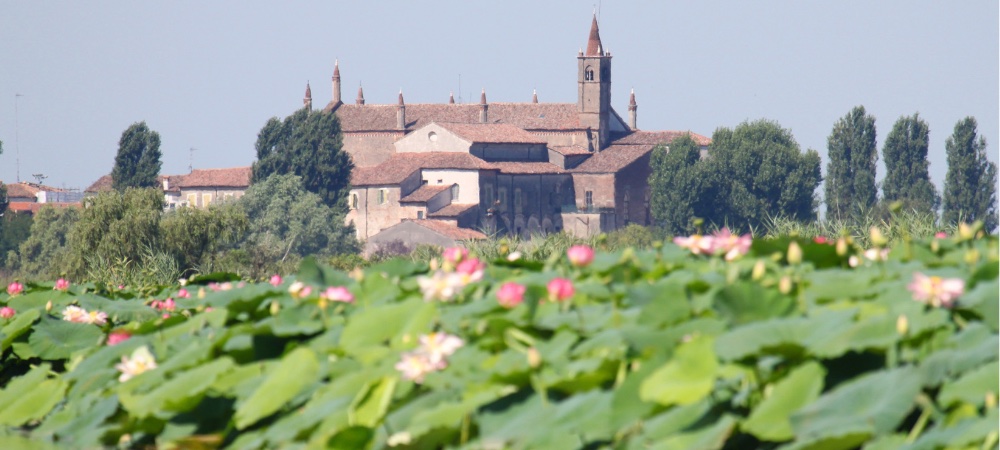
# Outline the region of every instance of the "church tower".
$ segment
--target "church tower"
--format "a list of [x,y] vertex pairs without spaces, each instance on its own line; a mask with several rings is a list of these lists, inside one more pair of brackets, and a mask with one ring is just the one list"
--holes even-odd
[[600,39],[596,13],[593,19],[586,49],[578,54],[578,115],[581,126],[590,128],[595,135],[597,142],[594,149],[599,151],[605,148],[610,142],[609,133],[609,120],[611,113],[611,54],[604,49]]

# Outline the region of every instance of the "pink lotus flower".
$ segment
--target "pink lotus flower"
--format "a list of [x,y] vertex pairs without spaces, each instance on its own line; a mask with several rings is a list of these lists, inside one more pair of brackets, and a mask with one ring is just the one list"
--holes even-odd
[[470,281],[477,281],[482,278],[485,267],[485,263],[476,258],[469,258],[461,261],[456,268],[456,272],[468,276]]
[[571,281],[564,278],[554,278],[548,283],[547,288],[549,295],[549,299],[552,301],[558,301],[560,302],[568,299],[574,295],[575,289]]
[[865,250],[864,255],[869,260],[877,262],[882,262],[887,261],[890,250],[886,248],[884,249],[873,248],[871,249]]
[[418,384],[422,383],[426,375],[433,372],[444,369],[447,365],[443,360],[436,363],[431,362],[427,354],[417,351],[415,352],[409,352],[401,354],[401,360],[394,366],[401,374],[404,379],[411,380]]
[[99,311],[93,311],[89,312],[79,306],[70,305],[65,308],[62,313],[62,320],[77,323],[91,324],[101,326],[105,325],[108,321],[108,317],[106,313]]
[[5,319],[11,319],[15,314],[16,313],[14,309],[10,307],[6,306],[0,308],[0,318]]
[[157,368],[157,364],[153,355],[145,345],[134,350],[130,357],[123,356],[120,363],[114,367],[121,372],[119,379],[120,382],[124,382],[140,374]]
[[824,236],[817,236],[813,238],[813,241],[818,244],[827,244],[831,242]]
[[927,276],[918,272],[914,273],[913,280],[907,287],[913,294],[914,300],[925,304],[929,304],[934,307],[942,307],[949,308],[954,306],[956,299],[964,293],[965,284],[964,280],[956,278],[950,278],[944,279],[937,276]]
[[166,300],[160,301],[155,300],[149,304],[150,306],[157,310],[164,311],[175,311],[176,307],[175,301],[171,298],[167,298]]
[[121,331],[116,331],[109,334],[105,345],[113,346],[130,339],[131,335],[129,333]]
[[347,289],[341,286],[329,287],[321,294],[321,298],[336,302],[354,303],[355,299],[354,295]]
[[24,285],[16,281],[9,284],[7,288],[7,293],[12,296],[20,294],[24,289]]
[[746,234],[739,236],[732,234],[728,228],[724,227],[713,234],[710,242],[711,254],[717,254],[722,253],[727,261],[732,261],[745,254],[749,251],[752,243],[752,238],[750,234]]
[[54,288],[52,289],[56,290],[65,291],[69,289],[70,283],[69,281],[63,278],[59,278],[55,283]]
[[947,233],[943,231],[938,231],[940,232],[935,233],[935,238],[942,239],[947,238]]
[[594,250],[588,246],[582,245],[574,245],[567,250],[567,257],[572,265],[578,267],[586,267],[594,260]]
[[301,282],[298,281],[291,284],[288,289],[289,292],[293,298],[303,298],[307,297],[312,293],[312,287],[308,286]]
[[714,240],[712,236],[693,235],[688,237],[676,237],[672,240],[676,245],[689,250],[694,254],[712,254],[714,251]]
[[445,359],[453,354],[464,345],[464,341],[457,336],[448,334],[443,332],[435,332],[429,334],[420,336],[419,341],[421,345],[418,351],[426,354],[429,360],[433,364],[445,363]]
[[526,287],[517,283],[511,282],[507,282],[500,287],[496,294],[499,304],[505,308],[514,308],[523,302],[526,289]]
[[280,285],[283,281],[281,276],[276,274],[274,276],[273,274],[269,281],[270,284],[276,287]]
[[465,259],[468,255],[468,250],[464,248],[458,247],[451,247],[444,250],[442,254],[444,261],[453,265],[458,263]]
[[190,298],[191,296],[189,292],[185,289],[183,288],[178,291],[178,292],[176,296],[183,299]]

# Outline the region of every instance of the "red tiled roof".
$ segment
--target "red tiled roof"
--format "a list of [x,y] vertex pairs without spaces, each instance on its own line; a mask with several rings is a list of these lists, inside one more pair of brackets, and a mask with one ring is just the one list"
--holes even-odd
[[469,210],[479,205],[476,204],[464,204],[452,203],[438,210],[428,214],[429,217],[452,218],[456,217]]
[[413,223],[455,240],[460,240],[487,239],[486,235],[478,231],[465,228],[460,228],[447,222],[436,220],[425,219],[421,220],[411,220]]
[[677,138],[689,133],[693,140],[700,146],[706,146],[711,144],[711,139],[704,136],[686,131],[636,131],[614,140],[611,144],[626,145],[649,145],[668,144]]
[[488,170],[495,169],[488,163],[468,153],[438,152],[427,152],[425,153],[399,153],[377,166],[364,168],[355,168],[351,175],[351,185],[356,186],[389,185],[398,184],[416,171],[422,169]]
[[622,169],[652,151],[655,146],[650,144],[644,145],[619,145],[616,143],[602,151],[593,155],[571,171],[575,173],[613,173]]
[[560,154],[565,156],[572,155],[580,155],[591,154],[588,148],[583,146],[577,145],[573,145],[569,146],[554,146],[548,147],[552,150]]
[[451,188],[451,185],[424,185],[399,200],[400,203],[413,202],[425,202],[442,192]]
[[545,144],[545,141],[532,134],[527,132],[523,129],[510,124],[502,123],[492,123],[488,124],[474,123],[459,123],[439,122],[438,125],[473,143],[509,143],[532,144]]
[[29,182],[20,182],[12,184],[6,184],[8,198],[35,198],[39,192],[45,191],[48,192],[67,192],[65,189],[57,188]]
[[16,213],[26,212],[32,214],[36,214],[43,206],[49,206],[58,208],[75,207],[79,207],[81,203],[71,203],[53,202],[49,203],[27,202],[10,202],[8,208],[9,211]]
[[[179,177],[180,179],[176,181],[177,186],[182,188],[191,187],[247,188],[250,183],[251,173],[251,169],[248,165],[247,167],[241,167],[218,169],[194,169],[190,174]],[[170,183],[174,183],[174,179],[170,179]]]
[[[525,130],[577,130],[585,128],[580,125],[575,103],[489,103],[489,123],[509,124]],[[340,120],[342,130],[346,133],[372,131],[396,131],[396,117],[397,105],[359,105],[340,104],[336,109],[336,114]],[[479,123],[480,104],[406,104],[407,131],[418,128],[432,122],[471,123]],[[335,106],[332,102],[324,111],[332,111]]]
[[101,177],[88,187],[84,192],[89,193],[96,193],[108,191],[112,190],[113,181],[111,176],[112,175],[108,174]]
[[593,19],[591,29],[589,34],[588,43],[585,55],[588,56],[602,56],[603,50],[599,34],[598,24],[595,13]]

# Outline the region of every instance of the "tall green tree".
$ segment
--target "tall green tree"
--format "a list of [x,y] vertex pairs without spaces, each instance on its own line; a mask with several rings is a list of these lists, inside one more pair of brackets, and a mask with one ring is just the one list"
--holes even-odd
[[[7,190],[5,184],[0,180],[0,215],[3,215],[5,213],[8,206],[8,201]],[[3,152],[3,144],[0,140],[0,156]]]
[[20,244],[18,255],[18,269],[24,279],[55,280],[63,273],[70,269],[69,246],[69,237],[73,228],[80,219],[80,209],[75,207],[65,208],[57,208],[53,206],[42,206],[31,222],[29,237]]
[[690,136],[686,134],[673,140],[668,146],[659,146],[653,150],[650,163],[652,170],[649,181],[651,193],[650,206],[653,219],[655,224],[674,234],[686,234],[693,231],[692,217],[704,217],[706,210],[705,206],[710,195],[707,191],[708,184],[703,173],[704,164],[700,163],[700,147]]
[[271,118],[260,131],[256,144],[257,160],[253,165],[252,183],[258,183],[275,174],[292,174],[300,177],[305,189],[318,195],[326,205],[340,211],[347,211],[346,199],[349,193],[350,174],[354,166],[350,157],[342,147],[342,135],[339,120],[334,114],[303,108],[283,120]]
[[161,167],[160,137],[158,133],[149,129],[144,121],[132,124],[123,133],[119,142],[119,147],[112,172],[113,188],[121,193],[128,188],[137,188],[156,187],[158,177]]
[[913,116],[902,116],[896,121],[883,146],[883,157],[886,167],[886,175],[882,184],[884,201],[889,202],[902,201],[905,208],[924,214],[935,214],[940,204],[940,197],[930,179],[928,156],[929,128],[916,112]]
[[152,188],[141,189],[131,188],[121,192],[114,191],[102,193],[95,197],[86,198],[79,222],[74,226],[69,238],[71,274],[74,278],[82,278],[98,265],[117,264],[140,264],[152,254],[160,252],[161,246],[161,237],[159,224],[163,208],[163,195],[161,190]]
[[802,151],[790,131],[770,120],[745,121],[733,129],[719,128],[714,132],[703,174],[710,186],[710,203],[706,209],[705,219],[718,226],[727,225],[736,229],[758,228],[774,217],[783,217],[799,221],[808,221],[816,219],[818,200],[815,192],[822,179],[819,154],[814,150]]
[[983,220],[986,231],[992,231],[996,229],[998,222],[996,187],[997,177],[997,165],[987,159],[986,149],[987,145],[985,138],[978,135],[976,118],[966,117],[955,125],[953,133],[946,141],[946,147],[948,167],[944,189],[943,222],[947,224],[955,224],[960,221],[971,222],[977,220]]
[[841,217],[854,211],[869,211],[875,206],[877,197],[877,187],[875,183],[877,155],[875,118],[867,114],[863,106],[857,106],[836,122],[828,139],[828,155],[829,159],[825,184],[825,198],[827,209],[827,217]]

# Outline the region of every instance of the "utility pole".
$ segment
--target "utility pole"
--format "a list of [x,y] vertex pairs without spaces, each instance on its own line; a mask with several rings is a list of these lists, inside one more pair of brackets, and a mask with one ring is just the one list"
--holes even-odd
[[16,158],[16,176],[17,182],[20,182],[19,173],[19,155],[20,157],[19,148],[19,121],[18,102],[19,98],[24,95],[15,92],[15,136]]
[[193,172],[193,161],[194,153],[197,149],[192,147],[190,148],[189,159],[189,173]]

